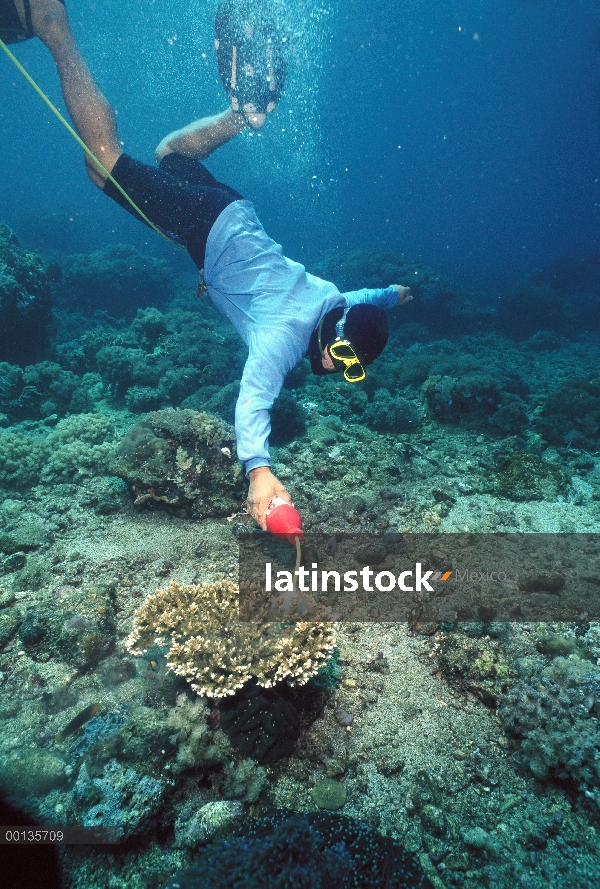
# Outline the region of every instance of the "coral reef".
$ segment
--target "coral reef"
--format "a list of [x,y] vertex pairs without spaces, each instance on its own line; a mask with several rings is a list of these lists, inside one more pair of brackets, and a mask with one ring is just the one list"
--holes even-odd
[[541,780],[568,780],[583,788],[600,803],[600,667],[580,658],[559,656],[543,668],[539,658],[526,658],[518,662],[521,678],[502,699],[499,712],[505,731],[519,741],[523,759],[535,777]]
[[[333,628],[240,623],[236,588],[226,582],[237,560],[236,532],[249,529],[239,512],[246,485],[235,459],[232,423],[246,350],[229,323],[205,300],[196,300],[192,278],[167,281],[155,261],[119,251],[85,260],[66,263],[66,282],[60,289],[56,270],[39,268],[54,291],[52,337],[48,350],[0,357],[0,779],[29,803],[42,822],[113,824],[128,842],[121,850],[71,848],[63,857],[73,889],[121,881],[134,889],[164,885],[199,856],[186,885],[230,885],[231,874],[252,885],[329,886],[424,885],[419,863],[437,886],[436,870],[447,889],[553,885],[574,889],[600,885],[596,835],[600,800],[599,687],[600,627],[596,624],[495,623],[485,603],[473,623],[383,624],[374,599],[364,610],[377,622],[336,627],[340,651],[332,652]],[[344,288],[411,283],[414,302],[390,313],[389,346],[360,385],[312,376],[306,359],[288,377],[273,416],[273,467],[328,553],[335,553],[350,532],[378,533],[379,540],[356,551],[356,559],[383,563],[404,534],[426,530],[440,534],[430,557],[441,565],[444,532],[591,532],[597,527],[600,495],[598,364],[600,353],[594,331],[599,263],[562,263],[532,277],[522,288],[531,317],[509,316],[510,300],[485,304],[451,291],[435,273],[402,257],[367,251],[339,257],[320,271]],[[518,589],[529,596],[564,601],[569,581],[557,557],[519,575]],[[263,814],[267,801],[306,813],[286,827],[289,813],[239,829],[242,816]],[[397,874],[392,842],[416,853],[412,875]],[[336,818],[336,809],[370,824],[367,846],[353,821]],[[129,292],[136,271],[152,296]],[[249,535],[250,549],[271,545],[267,536]],[[11,261],[29,263],[27,252],[11,247]],[[112,475],[113,464],[124,459],[132,470]],[[586,592],[596,588],[592,566],[584,580]],[[364,855],[380,869],[366,873]],[[214,594],[195,584],[214,582]]]
[[97,311],[91,319],[66,306],[57,309],[58,343],[55,348],[56,359],[62,369],[75,373],[81,382],[73,404],[78,403],[88,390],[90,398],[98,397],[91,375],[101,382],[102,395],[107,395],[115,405],[124,406],[136,413],[177,405],[217,413],[228,422],[232,422],[238,382],[241,377],[245,355],[243,344],[227,324],[208,303],[189,303],[195,311],[187,311],[175,299],[167,311],[162,312],[155,308],[139,309],[129,325]]
[[561,336],[574,336],[584,331],[597,331],[600,326],[600,317],[598,313],[598,295],[600,288],[600,260],[598,256],[578,257],[563,256],[533,274],[514,291],[501,298],[498,308],[498,327],[505,331],[507,335],[518,339],[530,336],[537,331],[552,332]]
[[91,378],[81,379],[72,372],[63,369],[55,362],[45,361],[34,365],[28,365],[24,369],[5,363],[0,363],[0,411],[4,412],[10,421],[16,421],[26,418],[64,416],[67,411],[75,409],[84,410],[88,400],[87,391]]
[[65,481],[76,479],[95,474],[107,463],[114,453],[114,446],[112,442],[112,424],[108,417],[100,414],[84,414],[72,415],[60,421],[48,437],[49,455],[42,473],[42,478]]
[[236,459],[234,431],[216,417],[189,409],[168,409],[148,414],[132,427],[119,445],[113,467],[113,472],[129,484],[137,505],[166,506],[192,517],[227,515],[237,510],[244,495],[244,485],[241,468]]
[[46,429],[33,435],[17,431],[0,430],[0,487],[18,490],[27,488],[40,481],[51,482],[78,480],[103,471],[114,451],[112,440],[112,424],[106,416],[99,414],[77,414],[59,421],[53,430]]
[[333,626],[321,623],[297,623],[289,626],[266,623],[240,623],[238,612],[238,591],[234,584],[225,581],[211,584],[183,586],[174,582],[150,596],[137,612],[127,646],[133,654],[139,655],[159,638],[161,645],[169,645],[168,663],[170,668],[187,679],[198,694],[218,698],[233,694],[253,678],[263,688],[269,688],[284,680],[291,685],[303,684],[321,668],[335,646]]
[[103,310],[117,317],[132,317],[136,310],[164,302],[172,292],[171,277],[167,263],[153,257],[144,256],[132,247],[125,245],[114,245],[92,253],[72,256],[64,263],[63,278],[59,291],[60,301],[77,306],[79,311],[93,312]]
[[403,255],[390,252],[366,248],[336,254],[324,259],[315,266],[315,273],[321,277],[334,282],[341,291],[356,290],[362,288],[384,288],[395,282],[410,286],[414,301],[402,308],[402,321],[409,326],[419,325],[426,337],[433,331],[445,336],[448,329],[461,327],[467,323],[471,329],[488,330],[494,320],[494,313],[480,303],[450,289],[446,281],[432,269]]
[[38,481],[48,453],[47,436],[33,436],[24,433],[0,430],[0,486],[5,489],[18,490],[24,489],[34,484]]
[[277,446],[288,443],[294,439],[302,436],[306,431],[306,418],[305,411],[292,394],[284,389],[276,400],[271,411],[271,426],[270,443]]
[[499,408],[501,401],[501,386],[495,378],[487,374],[476,372],[471,372],[457,378],[449,376],[431,375],[421,389],[430,409],[437,419],[447,422],[457,422],[464,418],[480,423],[489,419]]
[[[15,235],[7,226],[0,224],[0,355],[4,361],[28,363],[40,356],[48,348],[51,317],[51,281],[43,261],[38,257],[24,249]],[[5,378],[0,369],[0,398],[4,398]]]
[[354,290],[365,287],[374,288],[384,288],[393,283],[410,283],[411,289],[425,299],[432,298],[445,287],[444,280],[430,268],[395,253],[371,249],[359,249],[333,255],[316,264],[315,273],[328,280],[332,280],[342,291]]
[[488,423],[503,436],[508,436],[518,434],[523,434],[529,425],[529,418],[527,406],[523,399],[518,395],[510,393],[503,393],[500,404],[495,412],[488,419]]
[[417,431],[420,426],[420,414],[414,403],[401,396],[392,397],[387,390],[383,389],[377,391],[373,400],[363,413],[363,420],[368,427],[379,432],[388,432],[411,433]]
[[549,396],[546,400],[539,418],[536,423],[536,428],[548,442],[572,448],[584,448],[592,451],[597,449],[600,441],[600,378],[592,379],[571,380],[565,383]]
[[557,292],[547,284],[527,281],[511,293],[505,295],[500,299],[498,321],[501,330],[507,335],[517,338],[527,338],[539,331],[548,331],[558,333],[574,333],[577,324],[573,317],[572,308],[564,293]]

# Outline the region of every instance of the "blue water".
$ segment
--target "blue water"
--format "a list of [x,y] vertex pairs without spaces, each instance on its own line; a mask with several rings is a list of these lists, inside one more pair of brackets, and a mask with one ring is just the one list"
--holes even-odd
[[[584,255],[596,251],[600,230],[600,164],[598,156],[600,97],[600,5],[594,0],[407,0],[358,0],[322,3],[293,3],[297,48],[286,95],[261,136],[248,136],[222,149],[210,163],[214,172],[254,201],[265,226],[290,255],[310,263],[334,250],[370,245],[385,246],[425,262],[463,288],[492,295],[562,254]],[[125,150],[149,162],[155,145],[169,129],[225,106],[212,54],[212,4],[173,0],[133,3],[83,1],[71,4],[72,25],[94,72],[116,110]],[[77,146],[8,62],[0,58],[2,145],[1,217],[36,246],[73,252],[125,241],[180,262],[179,257],[102,198],[84,176]],[[36,40],[18,47],[18,55],[61,108],[59,87],[50,57]]]
[[[600,1],[580,0],[289,0],[292,54],[284,98],[260,132],[244,132],[209,158],[210,171],[254,202],[264,226],[291,257],[347,290],[410,283],[415,299],[390,312],[390,344],[358,386],[311,375],[306,361],[291,373],[273,411],[272,462],[309,529],[323,533],[332,556],[347,530],[371,535],[440,534],[430,559],[446,564],[444,535],[541,533],[586,536],[586,573],[577,592],[577,623],[501,622],[486,607],[477,623],[353,624],[340,628],[339,648],[309,692],[326,696],[289,701],[286,679],[258,706],[265,725],[278,724],[280,737],[263,730],[246,746],[243,715],[256,690],[252,679],[231,707],[195,697],[185,679],[168,672],[164,645],[136,651],[126,641],[149,596],[176,580],[205,608],[206,661],[222,668],[221,623],[190,584],[220,583],[227,603],[239,555],[236,535],[247,530],[247,481],[236,471],[233,431],[212,424],[232,421],[246,352],[236,333],[207,300],[197,301],[192,260],[102,195],[86,176],[79,146],[0,51],[0,817],[5,793],[42,823],[117,827],[123,847],[72,847],[62,854],[67,889],[214,887],[228,869],[263,889],[263,874],[287,872],[285,886],[380,886],[355,870],[362,848],[381,867],[410,852],[406,887],[423,866],[440,889],[596,889],[600,884],[600,624],[581,605],[598,590],[591,550],[600,517]],[[92,71],[114,108],[124,151],[152,164],[155,146],[172,129],[227,108],[212,48],[215,0],[67,0],[73,30]],[[281,815],[212,860],[200,844],[271,806],[310,814],[300,820]],[[64,114],[60,85],[48,50],[35,39],[11,48]],[[518,589],[558,603],[566,560],[558,548]],[[315,833],[319,825],[341,841],[328,849]],[[237,654],[247,643],[226,631],[227,647]],[[196,862],[185,882],[173,874]]]

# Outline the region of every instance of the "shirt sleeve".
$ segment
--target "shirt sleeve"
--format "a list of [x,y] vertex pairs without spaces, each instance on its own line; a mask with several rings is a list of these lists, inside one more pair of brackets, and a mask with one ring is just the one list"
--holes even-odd
[[343,293],[347,306],[353,306],[362,303],[368,303],[376,305],[384,309],[390,309],[398,305],[399,295],[397,289],[393,285],[383,289],[364,289]]
[[245,466],[246,474],[259,466],[270,466],[268,441],[271,429],[270,412],[274,402],[280,392],[286,375],[302,357],[301,350],[289,335],[280,335],[275,331],[271,331],[267,337],[252,338],[249,345],[249,355],[244,368],[235,415],[235,425],[238,457]]

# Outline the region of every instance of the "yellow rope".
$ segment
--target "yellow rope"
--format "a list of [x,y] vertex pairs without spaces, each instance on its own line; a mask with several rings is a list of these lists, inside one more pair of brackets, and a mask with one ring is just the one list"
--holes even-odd
[[84,151],[94,162],[119,191],[144,222],[175,247],[185,252],[185,248],[171,239],[154,224],[135,203],[84,142],[77,133],[38,85],[0,38],[0,47],[14,64],[20,72],[44,101]]

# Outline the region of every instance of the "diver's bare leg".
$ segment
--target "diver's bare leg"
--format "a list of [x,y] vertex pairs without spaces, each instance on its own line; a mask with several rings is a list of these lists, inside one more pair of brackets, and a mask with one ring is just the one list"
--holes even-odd
[[[77,131],[82,139],[109,173],[122,152],[117,135],[116,121],[112,109],[97,85],[75,41],[69,25],[65,8],[58,0],[30,0],[34,32],[48,48],[56,65],[66,106]],[[87,172],[94,183],[102,189],[107,175],[86,155]]]
[[182,128],[174,131],[165,137],[158,146],[155,153],[158,163],[169,153],[176,152],[185,156],[200,160],[208,157],[212,152],[248,127],[243,114],[228,108],[225,112],[197,120]]

